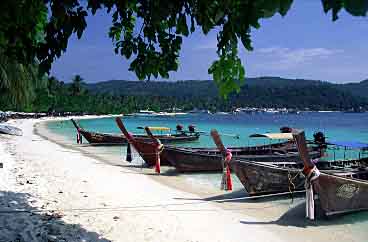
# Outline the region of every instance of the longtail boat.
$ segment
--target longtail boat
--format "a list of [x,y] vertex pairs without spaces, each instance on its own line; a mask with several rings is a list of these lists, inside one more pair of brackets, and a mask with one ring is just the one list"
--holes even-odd
[[366,158],[359,160],[358,164],[337,172],[328,170],[319,172],[315,165],[310,159],[306,144],[304,131],[300,131],[293,134],[297,144],[304,166],[303,173],[307,176],[306,189],[307,187],[306,217],[313,220],[314,218],[314,193],[318,194],[321,206],[322,209],[327,216],[354,212],[368,209],[368,172],[367,165],[368,159]]
[[303,190],[304,186],[304,177],[300,170],[300,163],[299,165],[295,162],[264,163],[251,161],[237,160],[232,160],[230,163],[231,169],[236,175],[249,195],[252,196],[266,194],[273,194],[291,191]]
[[[82,128],[75,120],[71,119],[73,124],[77,130],[77,132],[85,138],[90,144],[99,145],[126,145],[128,142],[127,138],[121,134],[114,134],[100,133],[88,131]],[[183,131],[173,134],[157,135],[161,142],[164,143],[187,142],[198,140],[200,136],[200,132],[186,132]],[[141,134],[133,134],[133,137],[137,139],[149,141],[151,140],[147,135]],[[169,128],[163,127],[155,127],[156,129],[165,130],[169,130]]]
[[[223,158],[222,151],[216,148],[194,148],[174,147],[165,145],[161,153],[161,161],[164,161],[175,167],[178,172],[211,172],[220,171],[224,168],[222,162]],[[233,147],[229,148],[234,155],[235,158],[243,160],[251,160],[268,162],[273,161],[273,162],[289,160],[300,160],[299,156],[295,147],[293,149],[293,143],[289,142],[281,143],[268,145],[244,147]],[[311,154],[316,158],[321,156],[320,151],[315,151]],[[155,138],[151,135],[152,139]]]
[[[221,153],[218,149],[214,150],[195,150],[183,148],[168,147],[166,145],[162,155],[163,159],[168,161],[180,172],[187,172],[222,171],[222,160],[223,158]],[[248,160],[260,162],[291,162],[300,161],[299,153],[292,148],[292,144],[286,144],[285,142],[284,147],[275,148],[273,145],[266,146],[236,147],[227,148],[232,152],[233,159],[240,160]],[[312,151],[310,155],[314,158],[318,158],[322,155],[320,151]],[[277,144],[276,147],[280,145],[282,144]]]
[[[162,159],[169,162],[173,166],[180,172],[206,172],[221,171],[223,168],[222,162],[223,158],[223,153],[220,149],[184,148],[165,146],[165,147],[161,155]],[[293,141],[288,141],[286,142],[260,146],[238,147],[230,147],[229,149],[233,155],[233,159],[242,160],[249,160],[261,162],[297,162],[301,163],[298,151]],[[319,158],[322,154],[320,149],[317,147],[312,149],[311,154],[312,158]],[[292,135],[290,132],[287,137],[292,139]],[[284,137],[288,134],[283,133]]]
[[[121,119],[117,117],[116,122],[119,128],[124,135],[127,139],[127,140],[135,149],[146,163],[148,166],[152,166],[156,165],[157,157],[157,150],[161,143],[160,140],[149,137],[149,139],[139,139],[130,134],[126,128],[125,127]],[[165,165],[167,166],[171,164],[163,159],[161,159],[161,165]],[[159,151],[162,155],[162,147],[163,149],[162,145]]]
[[[160,153],[160,157],[161,165],[176,165],[175,161],[178,160],[182,161],[186,160],[191,163],[187,166],[185,162],[179,163],[183,165],[177,165],[176,168],[180,171],[216,171],[221,170],[221,152],[216,148],[199,148],[177,147],[165,145]],[[151,140],[140,140],[135,138],[134,136],[130,136],[128,140],[141,156],[148,166],[154,166],[156,162],[156,157],[154,153],[155,148],[160,139],[152,134],[147,126],[146,131]],[[232,147],[230,148],[234,154],[239,155],[247,154],[251,155],[264,154],[272,150],[275,155],[277,151],[281,154],[284,153],[293,146],[292,142],[288,141],[284,142],[266,145],[246,147]],[[120,118],[116,118],[117,125],[125,136],[129,133]],[[258,158],[262,160],[262,157]],[[297,151],[294,146],[295,151]]]
[[[305,176],[302,174],[303,164],[296,162],[258,162],[242,160],[232,160],[230,163],[231,169],[236,175],[246,190],[251,195],[270,194],[300,190],[304,190]],[[354,167],[368,163],[368,158],[362,158],[364,159],[339,161],[318,161],[315,165],[324,172],[329,172],[329,173],[345,175],[351,174],[346,167]]]
[[[273,194],[303,190],[304,190],[305,181],[305,177],[302,171],[304,166],[302,160],[294,161],[261,162],[250,160],[241,160],[234,156],[230,163],[231,171],[234,171],[236,175],[244,187],[248,194],[252,196],[266,194]],[[319,161],[313,164],[318,167],[318,168],[327,172],[344,173],[347,167],[357,166],[357,165],[368,162],[367,157],[366,159],[339,161]],[[309,150],[306,145],[304,150]]]

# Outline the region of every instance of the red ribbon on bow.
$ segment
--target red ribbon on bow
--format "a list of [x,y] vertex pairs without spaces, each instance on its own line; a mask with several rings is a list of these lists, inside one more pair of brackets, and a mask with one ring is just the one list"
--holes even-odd
[[226,186],[227,184],[226,190],[232,190],[232,184],[230,168],[230,162],[232,158],[232,154],[231,151],[227,149],[226,152],[225,160],[226,170]]
[[161,143],[155,143],[155,158],[156,160],[155,165],[155,169],[156,173],[160,174],[160,152],[163,146]]

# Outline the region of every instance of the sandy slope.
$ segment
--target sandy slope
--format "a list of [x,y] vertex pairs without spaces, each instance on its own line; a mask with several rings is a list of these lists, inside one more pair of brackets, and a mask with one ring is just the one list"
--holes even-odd
[[[249,226],[241,223],[242,220],[255,221],[255,219],[242,214],[229,211],[210,203],[189,202],[180,198],[196,198],[195,195],[176,190],[161,184],[144,175],[136,173],[121,167],[110,166],[97,160],[69,150],[48,141],[32,142],[32,139],[41,139],[33,133],[33,126],[38,120],[18,120],[10,122],[23,129],[24,137],[12,137],[0,135],[0,162],[4,162],[4,168],[0,170],[0,241],[53,241],[155,241],[159,242],[168,241],[207,241],[211,242],[220,241],[278,241],[277,235],[272,234],[260,225]],[[33,212],[2,213],[14,209],[25,209]]]

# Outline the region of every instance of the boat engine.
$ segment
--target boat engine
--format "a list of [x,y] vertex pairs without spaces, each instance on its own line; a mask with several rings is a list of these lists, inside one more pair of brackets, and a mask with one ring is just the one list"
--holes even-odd
[[281,133],[292,133],[292,128],[285,126],[283,127],[281,127],[280,130]]
[[321,149],[326,149],[327,147],[326,141],[326,137],[323,132],[319,131],[313,134],[314,139],[314,143],[317,144],[318,144]]
[[314,140],[315,143],[322,144],[326,143],[326,138],[323,132],[319,131],[320,132],[317,132],[313,134]]
[[176,131],[183,131],[183,126],[179,124],[177,124],[176,129]]
[[190,133],[194,133],[195,131],[195,126],[194,125],[190,125],[189,124],[188,129]]

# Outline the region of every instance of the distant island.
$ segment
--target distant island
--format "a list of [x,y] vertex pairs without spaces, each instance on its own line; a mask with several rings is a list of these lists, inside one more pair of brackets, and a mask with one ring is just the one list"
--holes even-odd
[[252,109],[286,109],[294,111],[317,111],[321,110],[332,111],[362,112],[368,110],[368,79],[357,83],[337,84],[315,80],[293,79],[288,79],[276,77],[247,78],[239,93],[232,94],[225,100],[218,95],[218,91],[213,81],[209,80],[191,80],[170,82],[166,81],[153,81],[147,82],[137,81],[112,80],[89,84],[82,82],[65,83],[54,79],[49,82],[48,87],[37,91],[37,97],[34,102],[24,107],[15,107],[3,102],[0,103],[0,110],[13,110],[35,112],[80,112],[97,114],[116,113],[130,113],[145,109],[153,110],[157,112],[178,109],[185,111],[196,110],[208,110],[212,112],[231,112],[241,108]]

